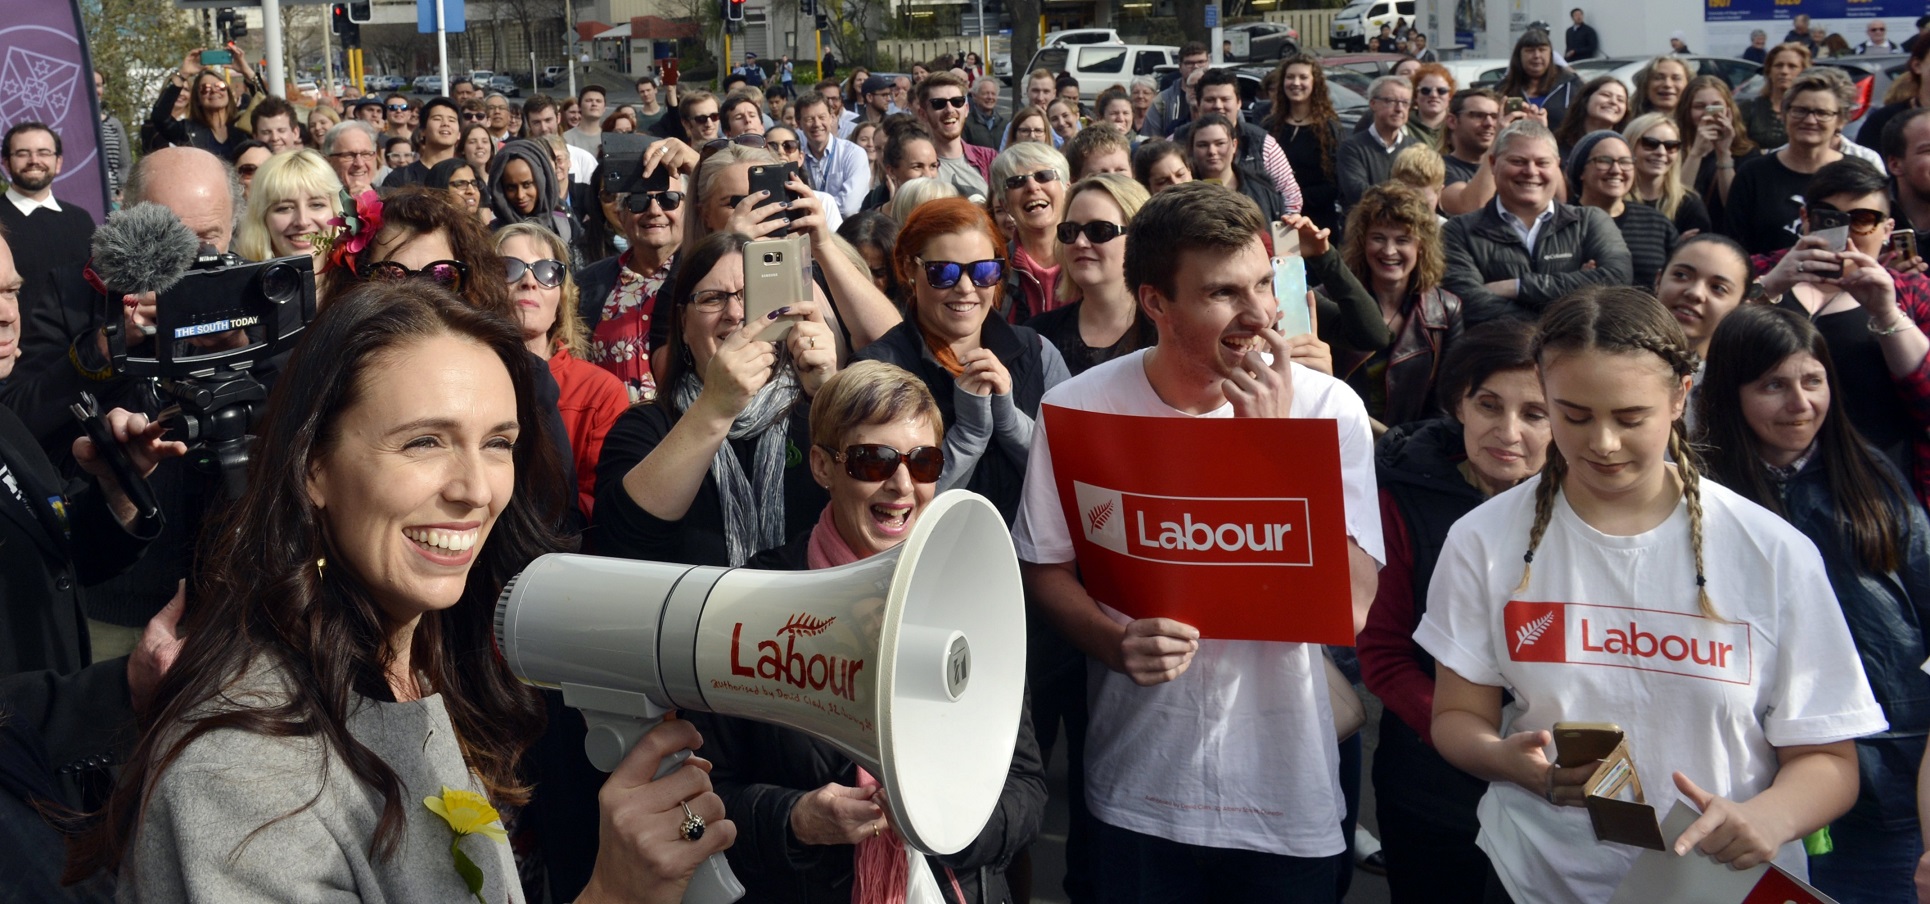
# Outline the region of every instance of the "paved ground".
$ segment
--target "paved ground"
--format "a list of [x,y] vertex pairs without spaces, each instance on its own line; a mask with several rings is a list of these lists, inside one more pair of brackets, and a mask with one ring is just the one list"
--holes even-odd
[[[1061,885],[1064,872],[1064,845],[1068,819],[1065,801],[1065,779],[1064,744],[1060,743],[1048,765],[1047,783],[1049,796],[1047,813],[1039,838],[1032,847],[1035,873],[1032,904],[1067,904]],[[1367,705],[1368,719],[1363,731],[1366,753],[1363,769],[1361,823],[1371,829],[1375,827],[1373,790],[1370,781],[1372,759],[1377,742],[1377,730],[1381,707],[1378,700],[1358,687]],[[1349,904],[1387,904],[1390,899],[1385,878],[1356,869],[1352,887],[1345,900]]]

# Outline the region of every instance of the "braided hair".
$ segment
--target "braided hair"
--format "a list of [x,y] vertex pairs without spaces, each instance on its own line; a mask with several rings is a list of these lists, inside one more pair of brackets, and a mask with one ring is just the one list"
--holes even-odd
[[[1676,321],[1651,294],[1623,285],[1586,288],[1561,299],[1546,309],[1533,342],[1533,356],[1545,374],[1552,353],[1593,350],[1614,354],[1650,353],[1661,360],[1677,379],[1695,374],[1701,362]],[[1698,604],[1704,617],[1718,618],[1706,588],[1703,527],[1704,515],[1700,489],[1701,463],[1681,418],[1672,423],[1667,451],[1675,461],[1688,508]],[[1534,555],[1552,517],[1555,502],[1569,469],[1559,446],[1551,445],[1536,489],[1535,512],[1517,594],[1528,585]]]

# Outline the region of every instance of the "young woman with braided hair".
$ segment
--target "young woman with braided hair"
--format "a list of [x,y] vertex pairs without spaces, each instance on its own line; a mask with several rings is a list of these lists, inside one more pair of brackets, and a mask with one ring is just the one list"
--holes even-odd
[[1598,842],[1582,803],[1595,763],[1558,768],[1552,728],[1561,722],[1611,722],[1623,729],[1646,801],[1665,816],[1679,798],[1703,815],[1669,845],[1677,855],[1705,856],[1741,869],[1771,860],[1800,877],[1807,871],[1799,839],[1848,811],[1858,792],[1854,739],[1886,728],[1832,593],[1822,559],[1808,539],[1781,519],[1720,485],[1704,481],[1681,420],[1698,359],[1677,323],[1651,295],[1627,287],[1599,287],[1569,295],[1544,312],[1534,350],[1551,414],[1554,442],[1540,476],[1491,499],[1453,525],[1439,559],[1415,641],[1437,660],[1432,739],[1445,760],[1491,785],[1478,807],[1481,847],[1491,862],[1489,901],[1607,902],[1641,849]]

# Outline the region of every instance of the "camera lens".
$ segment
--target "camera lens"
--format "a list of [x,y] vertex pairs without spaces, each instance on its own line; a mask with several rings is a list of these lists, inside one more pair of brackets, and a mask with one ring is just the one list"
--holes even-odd
[[264,268],[259,276],[261,293],[264,298],[277,305],[290,303],[300,299],[303,281],[300,273],[296,267],[283,263],[273,263]]

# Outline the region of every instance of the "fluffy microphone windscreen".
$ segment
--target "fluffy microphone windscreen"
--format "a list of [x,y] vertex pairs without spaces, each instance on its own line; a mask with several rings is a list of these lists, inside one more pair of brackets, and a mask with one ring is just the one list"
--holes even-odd
[[112,293],[164,292],[178,282],[195,261],[200,245],[198,237],[168,208],[152,202],[135,205],[116,212],[94,233],[92,248],[94,270]]

